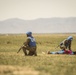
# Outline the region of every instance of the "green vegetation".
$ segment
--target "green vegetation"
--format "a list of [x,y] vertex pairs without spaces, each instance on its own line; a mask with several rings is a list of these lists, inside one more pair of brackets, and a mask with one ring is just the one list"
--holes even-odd
[[72,43],[72,50],[75,51],[76,51],[76,34],[34,34],[35,39],[36,37],[37,44],[37,48],[38,56],[24,56],[23,52],[22,51],[21,49],[20,53],[17,54],[17,52],[18,50],[26,39],[26,35],[22,34],[15,35],[10,34],[8,35],[0,35],[0,75],[76,75],[76,55],[53,55],[43,54],[42,52],[48,53],[46,52],[50,50],[52,53],[52,51],[56,51],[60,50],[59,48],[55,49],[61,41],[68,37],[70,35],[71,35],[75,38],[74,39]]

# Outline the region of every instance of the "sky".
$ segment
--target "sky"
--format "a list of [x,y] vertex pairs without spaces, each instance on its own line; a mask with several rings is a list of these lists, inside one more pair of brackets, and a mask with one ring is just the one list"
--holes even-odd
[[26,20],[30,20],[40,18],[45,18],[60,17],[76,17],[76,0],[0,0],[0,21],[12,18],[18,18]]

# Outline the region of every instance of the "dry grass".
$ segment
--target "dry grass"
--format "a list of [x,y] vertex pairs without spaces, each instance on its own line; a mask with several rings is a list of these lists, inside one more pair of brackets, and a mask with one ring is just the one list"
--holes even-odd
[[40,73],[30,68],[26,67],[27,68],[23,67],[15,66],[7,65],[9,66],[5,65],[0,65],[0,74],[5,75],[38,75]]
[[[72,50],[75,51],[76,49],[76,34],[50,34],[52,35],[48,34],[34,34],[35,37],[37,42],[37,48],[38,56],[36,57],[32,56],[34,57],[27,56],[26,58],[24,55],[22,51],[21,50],[19,54],[17,54],[17,52],[19,48],[22,44],[25,41],[26,37],[25,35],[10,35],[6,36],[4,35],[0,35],[0,75],[76,75],[76,55],[53,55],[49,54],[51,55],[46,54],[46,53],[49,49],[51,51],[55,51],[59,50],[59,48],[55,49],[56,46],[64,39],[68,36],[71,35],[75,38],[74,39],[72,43]],[[45,52],[45,53],[41,53],[44,52]]]

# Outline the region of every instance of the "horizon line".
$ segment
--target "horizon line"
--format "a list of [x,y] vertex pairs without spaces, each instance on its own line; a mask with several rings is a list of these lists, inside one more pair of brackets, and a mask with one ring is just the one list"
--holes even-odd
[[43,19],[47,19],[58,18],[64,19],[69,18],[76,18],[76,17],[54,17],[42,18],[38,18],[30,19],[26,19],[15,17],[13,18],[9,18],[2,20],[0,20],[1,21],[9,20],[12,19],[16,19],[27,20],[32,20]]

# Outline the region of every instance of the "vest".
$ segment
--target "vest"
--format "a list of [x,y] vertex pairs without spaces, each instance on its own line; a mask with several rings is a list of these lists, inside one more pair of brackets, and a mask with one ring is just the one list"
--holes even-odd
[[29,40],[30,38],[29,46],[31,47],[35,47],[36,46],[36,42],[34,37],[28,37]]

